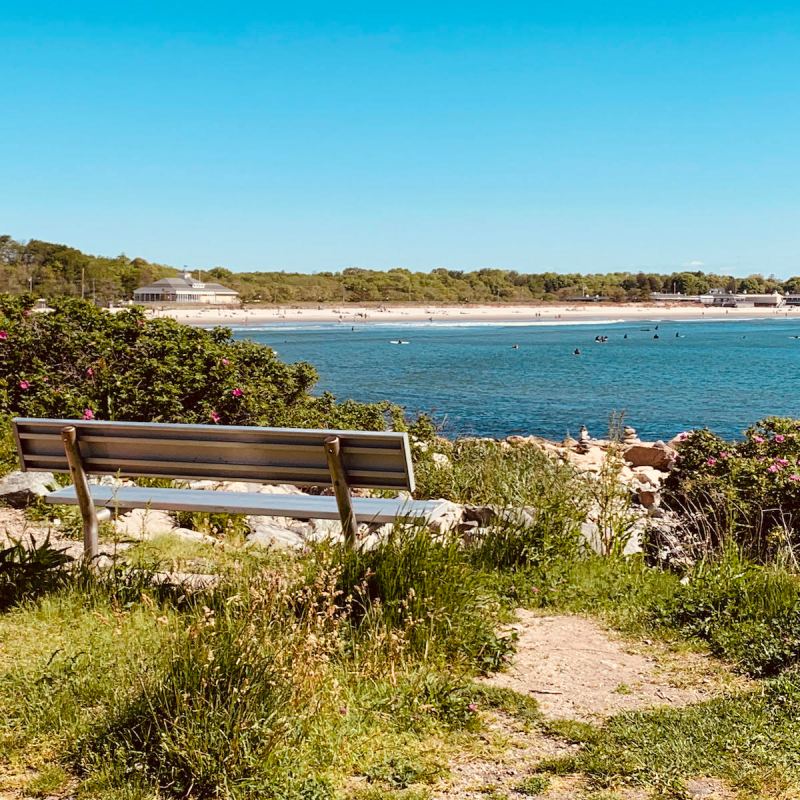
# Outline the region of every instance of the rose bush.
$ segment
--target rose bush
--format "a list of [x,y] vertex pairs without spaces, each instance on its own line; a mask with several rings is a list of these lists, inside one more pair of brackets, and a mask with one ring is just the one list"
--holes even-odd
[[772,558],[786,544],[793,553],[800,544],[800,420],[770,416],[748,428],[742,441],[727,441],[705,429],[689,432],[678,443],[678,459],[665,484],[665,502],[676,510],[693,512],[709,533],[720,541],[729,533],[753,556],[762,559]]
[[337,403],[329,393],[316,397],[309,393],[318,375],[309,363],[286,364],[279,359],[271,348],[248,341],[236,341],[228,328],[206,330],[185,326],[169,319],[147,319],[138,308],[111,313],[79,299],[54,300],[52,313],[32,312],[32,298],[0,295],[0,413],[37,417],[312,427],[336,427],[378,430],[386,427],[387,414],[398,411],[387,404]]

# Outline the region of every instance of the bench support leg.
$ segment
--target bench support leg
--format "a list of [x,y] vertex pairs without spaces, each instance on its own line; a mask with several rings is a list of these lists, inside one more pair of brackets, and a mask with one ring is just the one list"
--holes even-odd
[[347,478],[341,455],[339,437],[327,437],[324,444],[328,464],[343,530],[345,545],[351,549],[355,547],[358,530],[357,521],[353,510]]
[[98,517],[92,501],[87,477],[78,445],[76,429],[73,425],[62,429],[61,435],[70,469],[71,477],[75,487],[77,499],[83,522],[84,548],[84,558],[87,563],[92,562],[98,554],[98,532],[99,528]]

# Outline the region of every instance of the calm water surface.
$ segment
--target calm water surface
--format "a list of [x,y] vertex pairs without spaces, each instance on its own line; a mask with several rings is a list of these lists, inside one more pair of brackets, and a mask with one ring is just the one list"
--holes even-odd
[[[800,416],[800,337],[800,320],[777,319],[727,322],[645,322],[556,325],[401,325],[363,324],[352,330],[350,325],[271,326],[236,329],[235,335],[272,346],[284,361],[308,360],[320,372],[319,391],[330,390],[339,397],[367,401],[389,399],[406,407],[409,412],[428,411],[444,426],[445,433],[499,436],[528,432],[558,439],[586,424],[593,435],[604,435],[611,411],[625,411],[625,420],[647,438],[669,438],[684,429],[706,425],[724,436],[738,436],[747,425],[766,415]],[[609,336],[605,345],[593,342],[596,335]],[[409,341],[404,345],[390,343],[398,339]]]

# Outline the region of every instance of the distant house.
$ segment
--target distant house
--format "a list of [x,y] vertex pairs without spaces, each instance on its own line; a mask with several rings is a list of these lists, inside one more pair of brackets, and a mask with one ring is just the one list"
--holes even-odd
[[206,283],[194,278],[191,273],[187,272],[181,277],[164,278],[134,291],[134,302],[151,303],[197,304],[218,305],[231,305],[239,303],[239,293],[217,283]]

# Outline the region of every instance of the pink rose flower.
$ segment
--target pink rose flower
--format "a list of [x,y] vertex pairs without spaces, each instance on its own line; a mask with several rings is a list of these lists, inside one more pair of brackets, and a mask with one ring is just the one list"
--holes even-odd
[[220,362],[223,366],[227,366],[230,364],[230,360],[226,358],[222,358]]
[[775,460],[775,464],[781,467],[785,467],[789,465],[789,461],[787,459],[783,458],[778,458]]
[[31,384],[28,381],[24,380],[20,380],[18,384],[19,388],[22,390],[27,390],[29,389]]
[[474,703],[470,703],[467,708],[472,713],[476,713],[478,710],[478,705]]
[[776,442],[781,443],[785,441],[785,436],[781,434],[777,434],[774,438],[775,443]]
[[220,415],[215,411],[211,411],[210,415],[210,419],[215,423],[219,423],[220,419]]
[[233,397],[242,397],[243,395],[243,391],[239,388],[238,387],[233,389],[231,393]]
[[0,340],[6,340],[8,339],[8,335],[7,331],[4,330],[0,330]]
[[764,438],[758,435],[754,435],[752,438],[754,442],[759,444],[764,442]]
[[719,453],[719,457],[722,459],[726,459],[729,457],[729,453],[726,451],[722,451]]
[[800,481],[800,476],[796,473],[792,473],[788,478],[789,480],[794,481]]
[[773,464],[768,467],[768,472],[773,473],[775,473],[779,471],[779,467],[774,464]]
[[717,459],[713,457],[711,457],[706,460],[706,464],[709,466],[713,466],[717,463]]
[[91,408],[85,408],[83,412],[82,419],[87,420],[91,420],[95,419],[95,414]]

